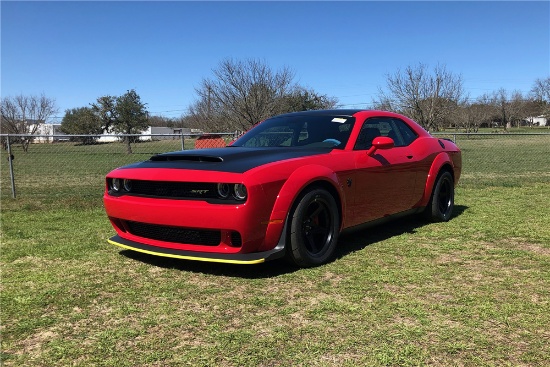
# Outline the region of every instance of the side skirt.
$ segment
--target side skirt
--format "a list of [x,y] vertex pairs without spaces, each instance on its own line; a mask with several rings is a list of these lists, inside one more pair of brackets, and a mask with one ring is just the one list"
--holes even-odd
[[347,234],[352,232],[359,231],[376,226],[404,217],[420,213],[426,208],[424,207],[420,207],[401,212],[393,215],[381,218],[365,223],[344,229],[341,233],[345,233]]

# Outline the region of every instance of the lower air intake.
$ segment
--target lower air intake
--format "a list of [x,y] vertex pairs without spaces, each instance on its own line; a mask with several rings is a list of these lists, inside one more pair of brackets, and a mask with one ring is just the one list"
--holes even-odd
[[221,241],[221,232],[214,230],[203,230],[191,229],[180,227],[158,225],[127,221],[126,226],[131,234],[141,237],[160,241],[184,244],[211,246],[218,246]]

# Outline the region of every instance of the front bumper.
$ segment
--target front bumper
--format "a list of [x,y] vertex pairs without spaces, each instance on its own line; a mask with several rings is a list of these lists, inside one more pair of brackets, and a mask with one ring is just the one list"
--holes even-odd
[[268,251],[242,254],[239,253],[233,254],[202,252],[189,251],[153,246],[144,244],[128,240],[116,235],[108,240],[109,243],[122,248],[152,255],[188,260],[223,263],[240,264],[257,264],[283,257],[285,253],[285,248],[283,240],[273,249]]

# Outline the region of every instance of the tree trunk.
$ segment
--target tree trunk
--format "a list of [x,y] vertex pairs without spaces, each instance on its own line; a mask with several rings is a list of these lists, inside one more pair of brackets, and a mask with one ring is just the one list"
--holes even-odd
[[128,136],[126,137],[125,138],[127,150],[127,154],[132,154],[131,141],[130,137]]
[[28,152],[28,148],[31,140],[30,138],[22,138],[21,142],[22,148],[25,153]]

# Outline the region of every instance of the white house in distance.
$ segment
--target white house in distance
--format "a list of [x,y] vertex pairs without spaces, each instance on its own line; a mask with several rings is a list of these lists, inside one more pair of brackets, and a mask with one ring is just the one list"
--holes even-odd
[[[139,134],[144,135],[140,139],[141,141],[162,140],[166,140],[179,139],[180,134],[189,134],[193,133],[192,129],[186,128],[155,127],[150,126]],[[115,142],[119,140],[119,137],[115,136],[118,134],[107,134],[103,133],[98,140],[98,142]],[[152,135],[162,134],[167,136],[152,136]]]
[[[140,140],[145,141],[179,139],[180,134],[188,134],[201,133],[203,132],[195,129],[183,128],[155,127],[150,126],[146,130],[142,131]],[[62,124],[41,123],[43,124],[38,124],[37,130],[34,135],[38,136],[33,139],[33,143],[51,143],[69,140],[70,136],[64,133],[60,130]],[[121,139],[115,134],[108,134],[104,133],[99,137],[98,142],[115,142]],[[167,136],[151,136],[157,134],[164,134]]]
[[[41,135],[33,140],[33,143],[51,143],[61,141],[66,141],[70,138],[67,138],[62,137],[67,135],[60,130],[62,124],[56,124],[42,123],[38,125],[35,135]],[[33,127],[31,124],[31,131]]]
[[534,117],[529,117],[525,119],[531,126],[547,126],[548,122],[548,119],[543,116],[545,115],[540,115],[542,116]]

